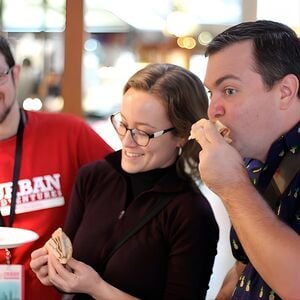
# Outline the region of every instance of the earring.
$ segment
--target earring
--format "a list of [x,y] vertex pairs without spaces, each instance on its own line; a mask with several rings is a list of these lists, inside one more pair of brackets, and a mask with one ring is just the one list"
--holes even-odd
[[178,149],[178,156],[181,156],[182,152],[183,151],[181,145]]

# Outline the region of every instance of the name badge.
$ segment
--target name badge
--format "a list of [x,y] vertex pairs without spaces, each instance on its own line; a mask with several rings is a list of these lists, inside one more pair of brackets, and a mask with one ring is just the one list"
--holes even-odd
[[24,266],[15,264],[16,265],[12,264],[9,265],[5,264],[1,264],[0,267],[0,299],[5,299],[24,300],[25,298],[25,287],[24,282],[25,284]]

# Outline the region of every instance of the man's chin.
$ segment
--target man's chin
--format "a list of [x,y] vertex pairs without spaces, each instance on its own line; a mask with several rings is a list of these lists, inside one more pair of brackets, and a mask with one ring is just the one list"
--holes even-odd
[[14,104],[14,100],[11,105],[8,108],[5,104],[5,103],[0,104],[0,124],[2,124],[6,120],[8,116],[11,111]]

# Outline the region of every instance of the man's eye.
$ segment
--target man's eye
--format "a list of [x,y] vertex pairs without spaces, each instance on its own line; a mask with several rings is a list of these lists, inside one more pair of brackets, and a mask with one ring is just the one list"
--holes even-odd
[[236,90],[231,88],[227,88],[226,90],[225,88],[225,94],[227,95],[231,95],[235,94]]

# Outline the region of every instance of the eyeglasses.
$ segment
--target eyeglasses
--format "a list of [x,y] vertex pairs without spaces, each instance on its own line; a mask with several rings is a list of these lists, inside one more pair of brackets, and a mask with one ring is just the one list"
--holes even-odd
[[0,85],[4,84],[4,82],[5,84],[8,78],[8,75],[12,69],[14,67],[9,67],[11,68],[7,69],[7,71],[1,72],[0,75]]
[[118,113],[111,115],[110,119],[112,124],[118,135],[124,137],[128,130],[130,133],[132,138],[137,145],[142,146],[147,146],[152,138],[155,138],[163,135],[166,133],[171,131],[175,129],[174,127],[163,130],[150,134],[144,131],[133,128],[131,129],[126,126],[121,120],[121,115],[118,111]]

